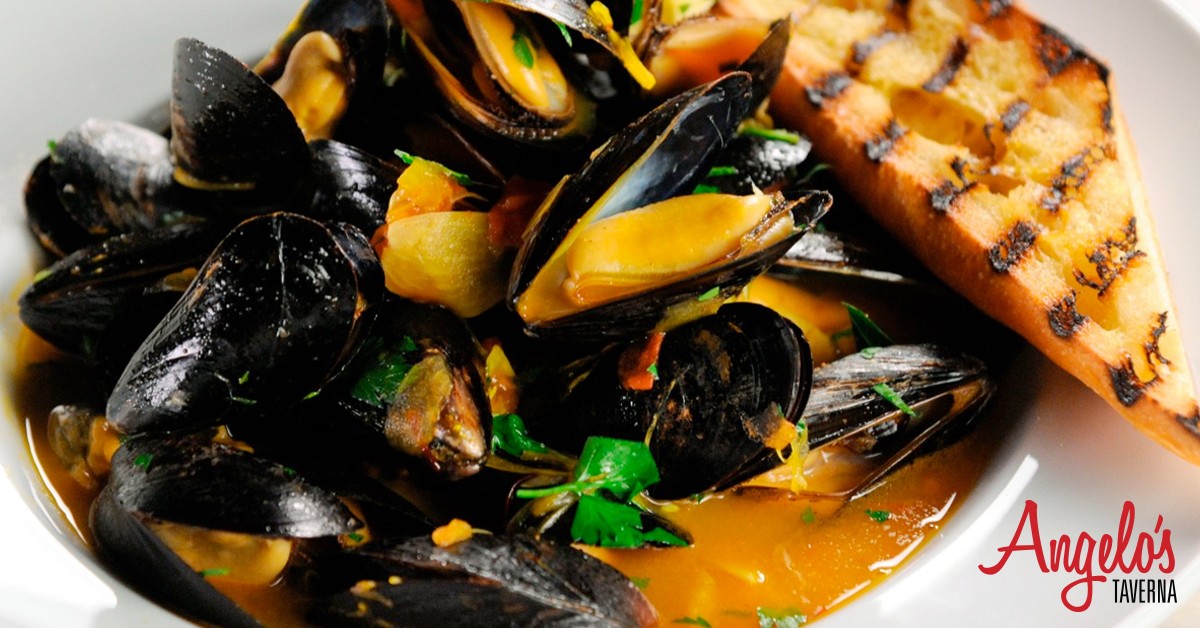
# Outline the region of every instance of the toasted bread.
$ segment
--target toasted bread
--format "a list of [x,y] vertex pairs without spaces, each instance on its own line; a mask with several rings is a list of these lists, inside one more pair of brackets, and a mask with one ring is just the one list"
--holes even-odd
[[781,2],[777,0],[723,0],[717,10],[731,16],[773,18],[793,14],[793,36],[785,67],[771,101],[777,123],[805,132],[861,204],[935,274],[990,315],[1018,332],[1057,364],[1091,388],[1140,429],[1188,461],[1200,464],[1200,415],[1157,240],[1127,129],[1106,67],[1057,30],[1035,19],[1008,0],[885,0]]

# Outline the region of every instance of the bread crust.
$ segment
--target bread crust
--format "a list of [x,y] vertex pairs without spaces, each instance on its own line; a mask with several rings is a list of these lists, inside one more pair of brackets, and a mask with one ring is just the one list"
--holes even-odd
[[[1200,416],[1160,250],[1130,137],[1106,67],[1060,33],[1009,2],[953,0],[860,3],[868,8],[845,9],[842,2],[781,4],[770,0],[722,0],[718,10],[736,17],[778,18],[780,10],[794,10],[793,44],[772,100],[772,114],[780,125],[804,132],[858,202],[935,274],[986,313],[1019,333],[1058,365],[1087,385],[1142,431],[1191,463],[1200,464]],[[877,14],[875,31],[863,31],[863,10]]]

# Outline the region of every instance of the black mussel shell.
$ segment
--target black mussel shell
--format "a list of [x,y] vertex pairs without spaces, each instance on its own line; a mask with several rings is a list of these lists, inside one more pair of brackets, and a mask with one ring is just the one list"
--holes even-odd
[[553,544],[519,535],[505,536],[478,534],[467,540],[441,549],[424,536],[331,558],[321,571],[333,581],[326,583],[335,593],[317,601],[310,619],[322,625],[379,625],[384,622],[397,625],[512,626],[599,626],[624,627],[656,625],[657,614],[638,588],[616,570],[570,546]]
[[894,283],[919,284],[924,274],[921,268],[910,258],[898,251],[887,249],[850,234],[823,230],[808,232],[771,267],[770,273],[781,276],[792,276],[810,272],[830,273]]
[[371,309],[382,293],[382,271],[366,239],[359,230],[341,223],[327,226],[296,214],[278,213],[247,220],[232,231],[210,256],[176,307],[163,319],[131,359],[109,399],[107,416],[121,431],[166,430],[214,425],[242,415],[265,415],[316,393],[354,353]]
[[721,193],[744,195],[760,190],[768,193],[794,187],[806,174],[803,165],[809,154],[812,146],[810,140],[801,136],[793,143],[746,134],[742,134],[733,139],[717,159],[717,168],[732,168],[731,172],[724,174],[710,174],[702,183]]
[[114,454],[109,482],[93,504],[89,520],[99,558],[125,581],[160,603],[191,618],[216,625],[255,626],[259,623],[218,591],[174,553],[146,524],[150,522],[168,522],[200,528],[278,538],[318,538],[350,533],[361,526],[335,495],[306,483],[290,469],[226,445],[195,436],[176,437],[141,437],[128,440]]
[[50,163],[50,171],[63,206],[78,224],[94,236],[105,237],[119,233],[145,230],[162,225],[167,215],[180,204],[179,191],[175,190],[167,139],[153,132],[124,122],[89,119],[56,143]]
[[309,0],[268,54],[254,68],[267,82],[274,82],[282,75],[290,53],[300,38],[312,31],[326,32],[339,42],[350,66],[349,74],[354,82],[372,86],[381,80],[384,60],[387,50],[387,38],[388,16],[383,0]]
[[489,447],[491,410],[483,380],[483,351],[463,320],[443,307],[420,304],[401,299],[389,299],[380,309],[372,331],[355,360],[349,364],[338,379],[338,403],[346,411],[386,439],[393,449],[421,458],[435,472],[455,479],[478,473],[486,459]]
[[873,347],[839,359],[817,369],[813,376],[812,392],[804,412],[811,447],[854,437],[873,452],[901,446],[928,426],[942,419],[943,412],[918,410],[916,418],[899,411],[896,404],[879,393],[875,386],[885,385],[909,406],[920,409],[922,402],[963,388],[965,397],[954,405],[981,405],[991,392],[985,365],[975,358],[935,345],[893,345],[886,347]]
[[59,197],[57,185],[51,173],[51,162],[52,158],[48,156],[39,161],[29,176],[24,189],[24,198],[28,226],[42,248],[55,257],[63,257],[84,246],[98,241],[99,237],[88,233],[67,211]]
[[381,160],[370,154],[351,145],[331,140],[315,140],[309,144],[313,155],[312,177],[314,192],[310,216],[320,220],[348,222],[370,235],[384,223],[390,199],[396,188],[396,180],[404,168],[393,163]]
[[780,19],[772,23],[764,40],[738,69],[749,73],[754,79],[754,89],[751,109],[755,110],[764,102],[773,90],[781,72],[790,40],[791,26],[791,19]]
[[266,82],[243,63],[225,52],[193,39],[181,39],[176,42],[171,102],[171,130],[170,151],[181,182],[190,187],[212,190],[259,191],[292,187],[307,173],[309,154],[303,134],[283,100]]
[[665,333],[656,365],[657,377],[650,390],[632,390],[622,381],[621,362],[624,352],[640,350],[641,344],[611,348],[581,374],[565,370],[571,388],[549,417],[530,417],[532,432],[567,450],[578,450],[589,435],[647,441],[660,470],[661,481],[647,489],[654,498],[677,499],[709,490],[722,490],[770,468],[778,454],[765,445],[784,421],[795,423],[804,408],[812,380],[812,360],[808,343],[797,326],[767,308],[753,304],[737,303],[722,306],[718,312]]
[[78,250],[41,271],[18,301],[21,321],[33,331],[62,350],[86,355],[113,327],[126,324],[125,315],[130,311],[143,308],[144,297],[164,291],[182,293],[182,287],[173,290],[166,279],[174,273],[200,266],[224,234],[205,224],[180,224],[151,231],[119,235]]

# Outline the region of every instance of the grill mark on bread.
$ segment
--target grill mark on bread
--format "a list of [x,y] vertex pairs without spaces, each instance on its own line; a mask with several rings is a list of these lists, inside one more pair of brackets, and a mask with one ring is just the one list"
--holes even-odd
[[1038,235],[1038,229],[1032,222],[1021,220],[1013,225],[1006,234],[993,244],[988,253],[988,260],[994,271],[1001,273],[1006,273],[1024,258],[1026,254],[1032,247]]
[[1164,311],[1157,315],[1157,323],[1153,325],[1150,334],[1150,339],[1146,342],[1143,345],[1147,361],[1155,373],[1155,380],[1158,380],[1158,374],[1157,365],[1168,365],[1172,362],[1162,355],[1159,345],[1160,339],[1167,329],[1166,322],[1169,313]]
[[1138,377],[1134,369],[1131,357],[1127,352],[1120,364],[1108,366],[1111,381],[1114,392],[1119,402],[1124,406],[1129,407],[1139,400],[1145,393],[1146,386]]
[[922,85],[923,89],[931,93],[940,93],[951,83],[962,65],[970,49],[965,41],[959,38],[943,60],[941,67]]
[[868,159],[877,164],[882,162],[892,151],[896,142],[906,133],[905,129],[897,123],[896,119],[891,119],[882,133],[867,141],[864,146]]
[[1103,296],[1107,291],[1125,271],[1135,259],[1146,256],[1144,252],[1136,248],[1138,238],[1136,228],[1136,216],[1131,216],[1122,230],[1120,239],[1109,237],[1094,248],[1087,258],[1095,267],[1096,278],[1092,279],[1076,267],[1073,272],[1075,279],[1082,285],[1096,290],[1098,296]]
[[1087,321],[1087,317],[1079,313],[1076,307],[1076,293],[1073,289],[1048,309],[1049,326],[1055,334],[1061,338],[1068,339],[1074,336]]
[[1021,122],[1031,109],[1031,105],[1022,99],[1018,99],[1010,104],[1001,115],[1000,119],[1002,128],[1006,134],[1010,134],[1016,127]]
[[1006,13],[1013,4],[1013,0],[975,0],[977,5],[985,11],[988,18],[996,18],[1001,16]]
[[1064,202],[1074,196],[1090,175],[1092,162],[1096,157],[1094,153],[1095,149],[1089,146],[1065,161],[1060,168],[1060,172],[1051,182],[1052,187],[1041,199],[1039,203],[1042,208],[1053,213],[1059,210]]
[[1100,80],[1107,84],[1108,68],[1086,52],[1083,48],[1060,31],[1046,24],[1040,24],[1040,31],[1033,43],[1039,57],[1050,76],[1056,76],[1064,71],[1068,67],[1077,62],[1084,62],[1093,65],[1097,70]]
[[976,182],[966,182],[966,162],[957,157],[950,163],[959,180],[959,185],[949,179],[945,180],[930,192],[930,205],[937,213],[948,213],[956,201],[961,195],[975,186]]
[[805,87],[805,92],[808,100],[814,107],[821,108],[829,101],[836,99],[852,84],[852,80],[846,72],[836,71],[825,75],[813,85]]
[[883,31],[864,40],[854,43],[853,48],[852,61],[854,65],[860,66],[866,62],[870,55],[883,46],[898,37],[898,33],[891,31]]

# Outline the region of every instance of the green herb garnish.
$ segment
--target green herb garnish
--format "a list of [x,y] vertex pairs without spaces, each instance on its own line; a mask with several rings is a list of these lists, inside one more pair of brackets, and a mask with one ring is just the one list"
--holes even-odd
[[230,575],[231,570],[225,567],[218,567],[198,571],[197,573],[203,577],[222,576]]
[[363,541],[364,537],[360,534],[355,532],[349,532],[346,536],[349,540],[355,543],[359,543]]
[[885,510],[877,510],[867,509],[865,512],[870,518],[877,522],[882,523],[886,522],[890,517],[890,513]]
[[629,577],[628,579],[636,586],[641,590],[645,590],[649,586],[650,582],[650,578],[645,578]]
[[572,37],[569,30],[565,25],[560,22],[555,21],[555,24],[568,46],[573,46]]
[[852,328],[857,346],[861,349],[869,347],[879,347],[888,346],[894,343],[892,339],[860,309],[849,303],[843,301],[842,305],[848,310]]
[[514,31],[512,37],[514,54],[519,62],[525,67],[530,69],[534,67],[536,56],[531,40],[528,34],[520,23],[514,22]]
[[638,23],[641,19],[644,8],[643,7],[643,0],[633,0],[629,25],[632,27]]
[[239,385],[243,385],[247,383],[250,377],[250,372],[251,371],[247,370],[238,378],[237,382]]
[[515,414],[502,414],[493,417],[491,447],[492,452],[503,452],[520,459],[526,452],[539,453],[546,453],[551,450],[544,444],[530,437],[521,418]]
[[808,524],[815,522],[816,516],[815,512],[811,506],[807,506],[805,510],[801,513],[801,519],[803,523]]
[[914,410],[887,384],[882,382],[872,386],[872,390],[894,406],[894,407],[910,417],[915,419],[919,418],[919,414]]
[[791,608],[783,609],[773,609],[758,607],[757,612],[760,628],[797,628],[807,622],[806,618],[799,610]]
[[655,380],[659,379],[658,369],[656,361],[647,367],[646,372],[650,374]]
[[771,129],[754,126],[745,126],[740,129],[740,134],[761,137],[770,140],[779,141],[794,145],[799,143],[801,139],[800,135],[796,133],[781,129]]
[[50,276],[53,272],[50,267],[46,267],[36,272],[33,278],[33,283],[37,283],[41,281]]
[[293,477],[297,475],[297,472],[292,467],[282,466],[282,470],[285,475],[289,477]]
[[676,619],[671,623],[678,624],[702,626],[704,628],[712,628],[710,623],[702,617],[698,616],[696,617],[685,617]]
[[153,454],[147,453],[142,453],[134,458],[133,464],[138,467],[148,471],[153,459]]
[[581,494],[579,498],[571,528],[572,539],[586,544],[604,547],[633,548],[652,542],[674,546],[686,546],[687,542],[659,526],[643,533],[643,512],[635,506],[608,500],[600,496],[589,494]]
[[437,162],[418,157],[397,148],[394,152],[406,165],[410,165],[419,159],[432,163],[439,167],[448,175],[455,179],[457,183],[465,187],[473,185],[474,183],[470,176],[453,170]]
[[715,177],[732,176],[738,174],[738,169],[734,166],[717,166],[712,168],[711,168],[707,176],[710,177]]
[[867,347],[860,351],[860,352],[865,359],[873,359],[878,352],[881,347],[872,346],[871,347]]
[[377,407],[384,408],[390,404],[397,390],[412,367],[409,354],[416,350],[416,344],[410,336],[404,336],[401,340],[392,342],[391,346],[385,346],[382,339],[378,337],[370,338],[359,354],[368,365],[361,373],[350,391],[354,398]]
[[310,392],[303,397],[302,400],[309,400],[314,398],[320,394],[320,390],[315,390]]
[[48,146],[51,161],[57,161],[57,153],[58,143],[55,139],[51,139],[47,141],[47,148]]
[[244,397],[233,395],[230,396],[231,401],[239,404],[248,406],[257,404],[256,400]]
[[714,286],[697,297],[697,302],[705,302],[710,300],[716,297],[719,293],[719,287]]
[[719,193],[720,191],[718,187],[702,183],[695,186],[691,194],[710,194]]

